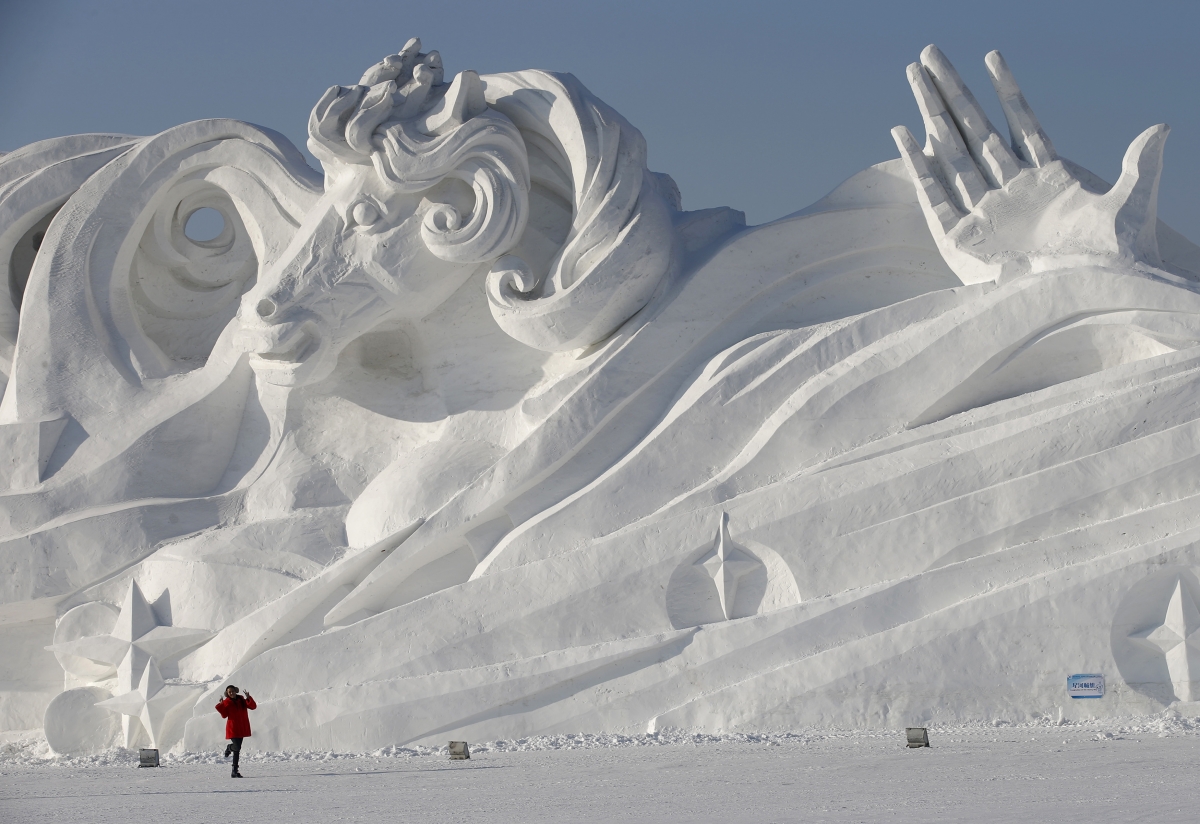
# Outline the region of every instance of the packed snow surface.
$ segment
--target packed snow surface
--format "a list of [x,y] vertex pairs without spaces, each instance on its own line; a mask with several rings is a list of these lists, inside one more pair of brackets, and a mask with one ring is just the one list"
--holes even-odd
[[1158,717],[1114,722],[1007,724],[930,727],[931,749],[906,749],[902,733],[811,730],[784,733],[716,735],[669,730],[649,735],[560,735],[474,745],[470,762],[449,762],[444,749],[389,747],[366,755],[328,752],[256,753],[248,742],[240,782],[229,779],[227,763],[213,752],[166,756],[160,769],[136,769],[136,753],[120,749],[89,757],[53,757],[33,739],[5,744],[0,755],[0,817],[7,822],[87,821],[102,824],[131,820],[186,822],[489,820],[499,822],[717,821],[721,822],[846,821],[1092,821],[1192,821],[1200,797],[1193,766],[1200,755],[1200,721],[1166,713]]

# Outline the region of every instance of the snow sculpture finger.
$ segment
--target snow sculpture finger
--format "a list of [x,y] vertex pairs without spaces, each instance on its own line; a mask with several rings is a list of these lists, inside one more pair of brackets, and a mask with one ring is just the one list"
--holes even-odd
[[1013,151],[1027,164],[1035,166],[1044,166],[1057,158],[1053,145],[1026,101],[1007,64],[1000,52],[994,50],[985,57],[985,63],[1004,111],[1011,135]]
[[907,69],[908,79],[926,128],[927,136],[927,151],[933,158],[944,178],[949,184],[949,190],[956,195],[960,203],[968,209],[977,205],[987,191],[988,185],[967,148],[963,137],[927,71],[921,64],[913,63]]
[[931,45],[921,52],[921,61],[942,97],[980,170],[992,187],[1003,187],[1019,173],[1020,169],[1016,158],[1004,143],[969,89],[963,82],[957,71],[940,50]]
[[965,214],[951,199],[940,179],[932,170],[928,159],[906,126],[897,126],[892,131],[893,137],[901,151],[906,168],[910,176],[916,184],[918,199],[924,211],[933,217],[943,232],[949,231]]

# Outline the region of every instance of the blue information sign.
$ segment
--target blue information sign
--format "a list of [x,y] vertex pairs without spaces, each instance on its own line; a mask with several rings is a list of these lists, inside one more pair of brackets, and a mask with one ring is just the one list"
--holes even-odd
[[1069,696],[1076,699],[1091,698],[1100,698],[1104,697],[1105,687],[1104,676],[1100,674],[1075,674],[1067,677],[1067,691]]

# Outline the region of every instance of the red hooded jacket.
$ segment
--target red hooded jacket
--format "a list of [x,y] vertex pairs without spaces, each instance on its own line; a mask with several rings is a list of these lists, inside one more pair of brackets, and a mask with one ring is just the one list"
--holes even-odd
[[256,704],[253,697],[236,695],[231,698],[226,696],[215,708],[222,717],[227,719],[226,728],[226,739],[249,737],[252,735],[247,710],[256,710]]

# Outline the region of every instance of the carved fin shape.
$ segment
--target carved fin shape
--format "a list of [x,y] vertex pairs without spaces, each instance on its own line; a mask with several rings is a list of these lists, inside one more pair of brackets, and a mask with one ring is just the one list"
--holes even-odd
[[427,134],[437,135],[450,131],[470,119],[484,112],[487,108],[482,81],[476,72],[468,70],[458,74],[444,96],[423,117],[418,123],[418,127]]
[[308,146],[318,158],[324,160],[323,154],[354,163],[359,162],[360,158],[346,145],[340,133],[342,123],[347,120],[368,88],[364,86],[345,87],[334,86],[328,89],[311,113],[308,126],[309,136]]
[[1121,176],[1106,196],[1115,208],[1115,228],[1118,244],[1121,248],[1130,250],[1136,259],[1155,265],[1161,264],[1156,235],[1158,187],[1163,163],[1163,151],[1170,128],[1165,124],[1159,124],[1146,130],[1131,143],[1123,159]]
[[356,152],[362,155],[369,155],[372,150],[371,137],[377,127],[386,120],[393,108],[392,96],[396,89],[394,81],[386,81],[373,86],[365,95],[357,111],[350,119],[345,130],[346,143]]

